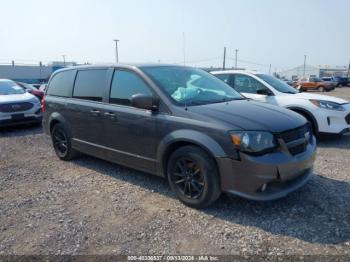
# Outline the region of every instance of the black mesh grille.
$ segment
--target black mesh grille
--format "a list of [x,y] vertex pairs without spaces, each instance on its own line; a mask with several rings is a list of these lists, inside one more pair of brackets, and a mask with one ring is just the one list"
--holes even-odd
[[[280,136],[283,139],[287,146],[290,153],[290,154],[295,155],[302,153],[306,150],[308,142],[306,135],[307,132],[311,133],[309,125],[308,124],[306,125],[301,127],[293,130],[282,133]],[[301,140],[301,142],[297,144],[296,144],[292,142],[297,140]]]
[[345,119],[346,119],[347,124],[350,124],[350,114],[348,114]]
[[31,109],[33,106],[33,104],[28,102],[22,102],[20,103],[16,103],[0,104],[0,112],[6,112],[4,113],[12,112],[16,112],[25,111]]
[[285,132],[281,134],[281,138],[283,139],[285,143],[289,143],[290,142],[298,139],[303,138],[305,137],[305,133],[309,131],[309,127],[310,126],[306,125],[301,127],[300,128]]
[[308,144],[305,143],[289,148],[289,152],[293,155],[296,155],[301,153],[305,151],[307,146],[307,145]]

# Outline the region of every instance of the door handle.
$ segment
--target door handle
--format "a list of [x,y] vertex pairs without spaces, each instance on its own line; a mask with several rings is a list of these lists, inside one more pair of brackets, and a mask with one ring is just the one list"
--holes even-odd
[[100,115],[100,111],[95,109],[93,109],[90,111],[92,115],[96,116]]
[[116,115],[114,113],[110,112],[105,112],[104,115],[109,118],[115,120],[117,119]]

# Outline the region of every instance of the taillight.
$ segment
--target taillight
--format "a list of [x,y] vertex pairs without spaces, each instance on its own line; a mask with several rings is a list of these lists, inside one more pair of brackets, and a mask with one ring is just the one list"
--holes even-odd
[[44,97],[43,95],[41,102],[41,111],[44,112],[45,112],[45,102]]

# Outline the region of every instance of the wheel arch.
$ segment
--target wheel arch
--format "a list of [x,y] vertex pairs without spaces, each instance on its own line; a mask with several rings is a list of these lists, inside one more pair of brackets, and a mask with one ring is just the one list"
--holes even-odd
[[[218,163],[215,158],[218,157],[222,157],[227,156],[223,149],[214,139],[207,135],[197,131],[187,130],[178,130],[168,135],[163,139],[158,148],[157,153],[157,158],[159,165],[158,169],[159,175],[166,177],[166,173],[168,160],[171,154],[181,147],[191,145],[196,146],[200,148],[209,154],[213,158],[219,173]],[[220,180],[220,173],[219,178]]]
[[317,134],[319,131],[318,123],[314,115],[308,110],[307,109],[295,106],[291,106],[293,107],[286,107],[289,109],[304,116],[307,120],[311,121],[312,124],[315,132]]

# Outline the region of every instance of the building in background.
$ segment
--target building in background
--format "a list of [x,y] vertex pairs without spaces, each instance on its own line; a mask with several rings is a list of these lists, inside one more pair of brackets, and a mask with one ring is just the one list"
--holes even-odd
[[305,75],[306,76],[319,77],[320,70],[318,69],[320,68],[310,65],[305,65],[305,74],[304,71],[304,65],[301,65],[294,68],[287,70],[279,72],[278,71],[278,75],[282,78],[284,78],[290,80],[294,80],[299,78]]
[[320,69],[320,77],[324,77],[341,76],[348,76],[348,67],[344,66],[338,66],[334,67],[328,66],[321,66]]
[[12,64],[6,64],[0,65],[0,79],[10,79],[16,81],[28,83],[33,84],[37,84],[47,82],[53,72],[64,67],[74,66],[78,64],[74,62],[57,62],[53,61],[47,65],[40,64],[36,65],[19,65],[12,62]]

